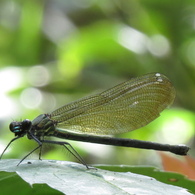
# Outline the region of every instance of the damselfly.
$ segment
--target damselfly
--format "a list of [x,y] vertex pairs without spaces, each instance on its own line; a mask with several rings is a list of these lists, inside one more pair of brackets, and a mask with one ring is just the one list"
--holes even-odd
[[[49,136],[51,136],[64,139],[118,146],[140,148],[167,151],[180,155],[186,155],[190,147],[183,145],[173,145],[129,139],[117,138],[106,136],[109,135],[127,132],[134,130],[146,125],[158,117],[161,111],[172,104],[175,97],[175,89],[167,77],[159,73],[150,73],[122,83],[101,93],[83,98],[63,106],[48,114],[41,114],[32,121],[26,119],[20,122],[15,121],[11,123],[9,129],[16,135],[9,143],[2,153],[0,159],[12,142],[26,135],[28,139],[32,139],[38,143],[38,146],[23,158],[19,163],[19,164],[28,156],[36,150],[40,148],[40,152],[43,143],[57,144],[62,145],[71,153],[83,164],[88,167],[84,160],[81,157],[67,141],[54,141],[46,139]],[[41,151],[39,157],[41,157]]]

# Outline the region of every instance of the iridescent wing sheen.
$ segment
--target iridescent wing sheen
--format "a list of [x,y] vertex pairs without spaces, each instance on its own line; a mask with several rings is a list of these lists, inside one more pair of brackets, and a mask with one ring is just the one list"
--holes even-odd
[[51,119],[57,123],[58,130],[63,131],[70,131],[78,133],[106,135],[126,132],[134,130],[146,125],[158,117],[160,112],[162,111],[172,103],[175,97],[175,89],[167,77],[159,73],[150,73],[140,77],[134,78],[96,95],[86,97],[66,105],[65,105],[51,113]]

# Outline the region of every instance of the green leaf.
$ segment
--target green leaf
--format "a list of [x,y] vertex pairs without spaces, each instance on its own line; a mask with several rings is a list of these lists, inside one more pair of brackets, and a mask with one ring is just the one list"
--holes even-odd
[[183,175],[177,173],[171,172],[165,172],[158,169],[154,167],[141,166],[137,166],[119,165],[121,166],[116,165],[112,166],[104,165],[96,165],[94,166],[105,170],[121,172],[129,172],[133,173],[140,174],[151,177],[155,178],[155,179],[164,183],[173,185],[181,187],[188,189],[195,194],[195,181],[190,180],[188,179]]
[[[148,194],[152,195],[161,194],[161,195],[166,194],[176,195],[180,194],[185,195],[190,195],[191,193],[187,192],[187,190],[183,188],[165,184],[158,181],[153,178],[141,175],[128,172],[123,173],[121,172],[113,172],[105,170],[94,168],[87,169],[86,167],[80,164],[70,162],[60,161],[49,161],[45,160],[41,161],[36,160],[32,160],[29,162],[25,160],[17,167],[18,160],[2,160],[0,163],[0,170],[5,175],[0,178],[0,188],[2,184],[9,191],[10,186],[15,185],[20,180],[12,181],[12,183],[5,185],[6,179],[10,177],[14,180],[14,177],[16,177],[16,173],[25,181],[31,185],[33,190],[35,190],[35,184],[42,184],[40,185],[46,184],[51,187],[65,194],[94,194],[92,195],[101,194],[101,195],[118,194],[122,195],[125,194]],[[19,184],[16,187],[14,186],[15,194],[19,194],[17,191],[22,191],[22,187],[18,188]],[[6,176],[4,172],[13,172]],[[25,193],[20,192],[20,195]]]
[[14,172],[5,172],[1,171],[0,174],[0,184],[1,194],[8,195],[13,194],[13,191],[15,195],[27,195],[25,194],[32,195],[54,195],[61,195],[62,193],[52,188],[45,184],[38,184],[40,185],[34,184],[33,187],[31,186],[26,182],[19,176]]

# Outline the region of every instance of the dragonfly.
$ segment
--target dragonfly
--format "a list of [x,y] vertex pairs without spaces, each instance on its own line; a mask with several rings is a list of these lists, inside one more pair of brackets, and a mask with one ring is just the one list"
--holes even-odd
[[18,165],[33,152],[40,149],[39,158],[41,160],[41,151],[43,143],[55,144],[64,146],[77,160],[88,168],[88,166],[81,156],[77,152],[67,141],[57,141],[49,140],[48,137],[56,137],[61,139],[95,143],[109,145],[147,149],[166,151],[179,155],[187,155],[187,153],[190,148],[187,146],[182,144],[176,145],[164,144],[153,142],[133,139],[112,137],[110,135],[123,133],[138,129],[148,124],[159,116],[162,111],[173,103],[176,94],[175,89],[169,79],[164,75],[160,73],[149,73],[139,77],[133,78],[103,92],[74,101],[59,108],[50,113],[40,115],[33,120],[26,119],[22,121],[14,121],[10,123],[9,130],[16,135],[8,144],[0,156],[0,160],[12,142],[25,136],[30,140],[37,142],[38,146],[26,155],[18,164]]

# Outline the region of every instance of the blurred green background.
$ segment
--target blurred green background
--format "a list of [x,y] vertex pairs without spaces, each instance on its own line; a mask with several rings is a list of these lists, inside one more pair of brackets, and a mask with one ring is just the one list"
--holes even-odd
[[[102,91],[128,79],[151,72],[159,72],[164,74],[171,80],[177,91],[177,97],[171,108],[164,111],[160,117],[142,129],[120,136],[164,143],[176,144],[185,143],[191,147],[190,155],[194,155],[195,102],[195,1],[187,1],[177,0],[173,1],[163,0],[158,1],[152,0],[147,1],[141,0],[107,0],[103,1],[91,0],[12,0],[0,0],[0,7],[0,130],[0,152],[14,136],[9,130],[9,123],[14,120],[33,119],[40,114],[49,112],[60,106],[87,95]],[[124,148],[77,142],[71,142],[75,148],[89,164],[94,163],[155,165],[160,166],[160,159],[157,152],[145,150]],[[25,138],[23,138],[13,143],[3,158],[22,158],[38,144]],[[59,146],[46,145],[43,158],[50,159],[77,161],[67,151]],[[38,152],[33,154],[29,158],[38,158]]]

